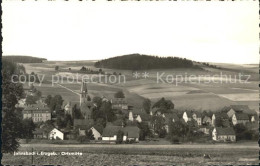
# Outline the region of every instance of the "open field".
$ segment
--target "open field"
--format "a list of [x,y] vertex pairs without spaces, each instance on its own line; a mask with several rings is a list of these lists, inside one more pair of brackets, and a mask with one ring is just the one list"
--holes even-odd
[[[20,151],[31,151],[33,146],[35,152],[56,152],[58,156],[33,156],[34,164],[39,165],[45,164],[78,165],[130,165],[172,165],[174,164],[181,165],[253,165],[258,164],[258,153],[259,149],[257,143],[246,143],[244,144],[214,144],[209,145],[195,144],[173,145],[137,145],[139,144],[131,145],[61,145],[39,144],[35,145],[29,144],[23,144]],[[13,156],[13,154],[3,154],[2,164],[20,164],[27,165],[32,164],[31,161],[32,156]],[[64,156],[60,155],[60,152],[82,152],[83,156]],[[210,155],[211,159],[204,159],[203,157],[204,153]]]
[[[249,80],[249,83],[238,83],[240,82],[232,83],[216,83],[212,82],[208,83],[203,82],[199,82],[195,79],[196,83],[182,82],[177,85],[174,83],[157,83],[157,72],[161,73],[165,73],[163,78],[164,80],[167,74],[175,75],[180,74],[184,76],[195,75],[204,75],[208,74],[212,75],[221,73],[225,74],[236,75],[240,72],[244,72],[249,73],[259,80],[258,75],[255,71],[255,65],[244,65],[222,64],[220,66],[229,70],[220,69],[204,70],[178,69],[152,70],[147,71],[149,74],[149,78],[142,78],[142,73],[146,71],[137,71],[140,73],[140,77],[136,79],[132,74],[133,71],[127,70],[121,70],[103,69],[104,71],[112,73],[114,72],[121,73],[126,77],[126,83],[116,83],[112,84],[104,83],[88,83],[88,90],[91,97],[96,96],[104,96],[110,99],[112,99],[115,92],[119,90],[123,90],[130,105],[134,105],[137,109],[142,107],[142,100],[145,98],[149,98],[154,102],[162,97],[172,100],[177,109],[209,110],[216,111],[226,106],[233,104],[247,104],[251,109],[258,110],[258,103],[259,99],[258,94],[258,81]],[[46,74],[44,79],[46,81],[39,89],[44,95],[53,94],[51,95],[61,94],[66,101],[78,102],[79,98],[76,94],[68,90],[69,89],[78,93],[80,92],[80,82],[68,83],[65,81],[59,84],[67,88],[56,85],[54,87],[50,87],[52,75],[56,75],[60,73],[54,70],[55,66],[58,66],[62,69],[67,71],[69,67],[73,70],[77,70],[83,66],[96,70],[93,65],[95,61],[84,61],[66,62],[50,61],[50,62],[31,64],[25,64],[26,70],[29,71],[33,71],[39,74]],[[60,74],[66,75],[66,72],[61,72]],[[74,75],[71,73],[67,73],[67,75]],[[211,77],[201,79],[211,79]],[[212,77],[212,79],[220,79],[218,78]]]

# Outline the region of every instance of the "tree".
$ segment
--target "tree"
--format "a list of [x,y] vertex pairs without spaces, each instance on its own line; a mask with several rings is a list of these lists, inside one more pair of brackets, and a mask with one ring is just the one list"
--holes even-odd
[[87,99],[87,101],[91,101],[91,98],[88,94]]
[[55,71],[58,71],[59,70],[59,66],[55,66]]
[[34,96],[28,95],[26,98],[25,103],[28,105],[36,104],[37,98]]
[[76,104],[75,104],[72,109],[73,116],[71,117],[74,119],[83,119],[83,117],[79,108],[78,109]]
[[102,102],[102,104],[99,111],[100,111],[104,114],[107,121],[110,122],[114,122],[112,121],[116,120],[116,117],[113,111],[112,110],[112,106],[110,102]]
[[86,130],[86,137],[90,140],[94,140],[95,139],[93,134],[92,130],[88,130],[87,132]]
[[123,92],[124,91],[119,90],[121,91],[116,92],[114,95],[115,98],[125,98],[125,96]]
[[177,137],[179,137],[183,139],[183,141],[185,137],[186,137],[189,130],[189,128],[187,124],[183,121],[179,120],[181,121],[171,122],[170,121],[169,128],[169,135],[171,139],[172,140]]
[[50,104],[50,106],[49,106],[51,110],[51,111],[55,111],[60,110],[62,106],[63,100],[61,96],[62,95],[56,95],[51,99]]
[[159,116],[153,116],[151,122],[152,123],[154,132],[159,135],[160,139],[161,138],[165,137],[166,134],[165,123],[166,125],[165,120],[163,117]]
[[120,130],[117,132],[117,139],[116,143],[121,144],[123,141],[124,132]]
[[100,108],[102,104],[102,98],[97,96],[93,97],[92,101],[95,105],[96,103],[97,109],[101,109]]
[[140,122],[142,123],[138,123],[138,127],[140,130],[140,135],[139,139],[141,140],[145,140],[146,135],[147,136],[150,136],[151,134],[148,124],[144,122]]
[[148,115],[150,113],[151,103],[150,99],[144,99],[143,104],[143,108]]
[[154,104],[152,108],[159,108],[167,110],[172,109],[174,109],[174,104],[171,102],[173,101],[167,100],[166,101],[164,97],[162,98]]
[[3,59],[2,62],[2,134],[2,152],[5,153],[13,153],[13,152],[18,150],[19,146],[19,144],[18,139],[22,138],[21,129],[22,124],[21,120],[15,113],[15,106],[20,98],[23,97],[24,93],[23,89],[22,84],[18,83],[14,83],[13,81],[18,81],[18,79],[11,80],[11,76],[14,74],[19,74],[17,70],[17,65],[14,63],[7,61]]
[[33,122],[31,118],[30,119],[26,119],[22,121],[22,129],[21,134],[22,132],[22,138],[27,139],[32,139],[33,137],[33,131],[35,130],[36,126]]
[[51,103],[52,97],[51,95],[47,95],[46,100],[45,98],[45,103],[46,103],[49,108]]

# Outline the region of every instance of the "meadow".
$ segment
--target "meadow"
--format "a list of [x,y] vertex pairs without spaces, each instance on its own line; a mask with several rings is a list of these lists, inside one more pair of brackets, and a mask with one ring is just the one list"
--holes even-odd
[[[179,69],[151,70],[147,71],[149,74],[149,78],[143,78],[142,75],[145,71],[138,71],[141,77],[137,78],[133,78],[133,71],[127,70],[123,70],[101,69],[104,71],[110,73],[116,72],[125,75],[126,79],[126,83],[102,83],[98,82],[94,83],[88,83],[88,89],[90,97],[99,96],[104,96],[110,99],[112,99],[115,92],[119,90],[123,90],[126,96],[128,103],[138,108],[142,108],[142,100],[145,98],[149,98],[154,102],[162,97],[172,100],[177,109],[191,109],[201,111],[206,110],[217,111],[225,106],[233,104],[247,104],[251,109],[258,110],[258,83],[259,77],[255,70],[255,65],[244,65],[224,64],[220,64],[221,67],[226,69],[217,69],[205,67],[204,70]],[[45,74],[45,84],[38,88],[40,89],[44,95],[53,94],[51,95],[61,94],[66,101],[78,102],[79,98],[76,94],[60,86],[56,85],[52,88],[47,84],[51,84],[51,75],[73,75],[72,73],[66,72],[70,68],[73,70],[78,70],[83,66],[96,70],[98,70],[93,66],[95,61],[63,61],[48,61],[44,63],[34,64],[25,64],[25,66],[27,71],[33,71],[39,74]],[[174,83],[157,83],[157,72],[161,73],[165,73],[164,79],[167,74],[177,75],[178,74],[185,76],[194,75],[204,75],[208,74],[212,76],[221,72],[224,74],[237,75],[239,72],[248,73],[253,76],[249,83],[244,84],[239,82],[235,83],[215,83],[211,82],[209,83],[197,82],[193,83],[189,82],[182,82],[177,85]],[[59,84],[78,93],[80,92],[80,84],[75,81],[72,83],[68,83],[65,81],[65,82]],[[61,72],[54,70],[55,66],[59,66]],[[210,77],[206,79],[212,79]],[[219,78],[214,78],[215,79],[221,79]]]
[[[33,164],[40,165],[46,164],[63,165],[136,165],[211,165],[254,165],[258,164],[258,153],[259,149],[256,143],[245,143],[241,144],[209,144],[211,145],[200,144],[167,145],[141,145],[137,144],[131,145],[62,145],[37,144],[39,145],[23,144],[19,151],[32,151],[32,146],[35,152],[45,151],[46,152],[56,152],[58,156],[33,156]],[[8,164],[12,165],[19,164],[28,165],[32,164],[32,156],[13,156],[13,154],[3,154],[2,164]],[[83,156],[65,156],[59,155],[62,152],[82,152]],[[211,159],[206,159],[202,156],[205,154],[209,155]]]

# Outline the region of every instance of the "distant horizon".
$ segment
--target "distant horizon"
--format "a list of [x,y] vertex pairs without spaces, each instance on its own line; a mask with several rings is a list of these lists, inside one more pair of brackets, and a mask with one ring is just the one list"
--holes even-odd
[[[25,56],[29,57],[42,58],[47,60],[47,61],[60,62],[70,62],[87,61],[92,61],[94,62],[104,60],[104,59],[98,59],[94,60],[95,59],[91,60],[84,59],[74,60],[49,60],[47,58],[43,57],[36,56],[26,55],[1,55],[4,56]],[[202,61],[198,61],[191,59],[185,58],[194,62],[206,63],[221,64],[227,64],[244,65],[259,65],[259,63],[233,63],[217,62],[210,62]],[[141,55],[153,56],[164,57],[175,57],[182,58],[184,57],[172,56],[163,56],[155,55],[139,54]],[[114,56],[106,58],[105,59],[113,58],[113,57],[124,56],[126,55],[119,55],[118,56]],[[131,53],[133,54],[137,54],[139,53]],[[127,55],[131,55],[132,54],[127,54]]]
[[258,3],[257,1],[213,2],[178,2],[174,3],[168,2],[82,2],[75,1],[65,2],[50,2],[10,1],[3,1],[2,6],[3,13],[2,20],[3,27],[2,32],[3,39],[2,48],[4,55],[27,55],[44,58],[51,60],[72,61],[86,59],[90,60],[105,59],[116,56],[125,55],[137,52],[141,54],[152,55],[157,55],[163,57],[172,56],[189,59],[198,62],[221,63],[248,64],[259,63],[259,28]]

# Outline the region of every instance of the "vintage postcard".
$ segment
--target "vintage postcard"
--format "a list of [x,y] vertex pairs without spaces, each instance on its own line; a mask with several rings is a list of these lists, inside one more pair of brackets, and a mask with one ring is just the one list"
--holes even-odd
[[185,165],[258,165],[259,159],[259,2],[253,0],[231,1],[139,1],[71,0],[67,1],[27,0],[3,0],[2,5],[2,51],[2,136],[2,165],[104,165],[108,166]]

